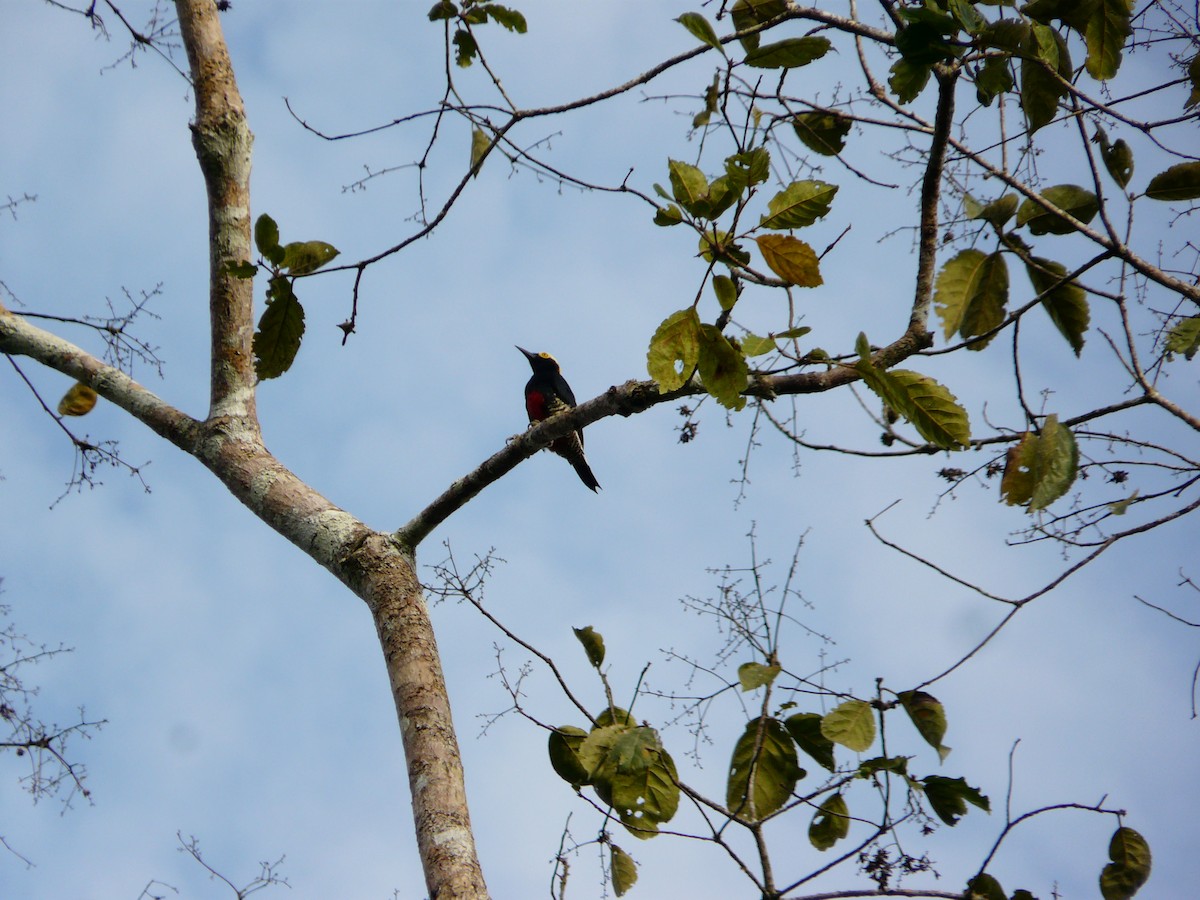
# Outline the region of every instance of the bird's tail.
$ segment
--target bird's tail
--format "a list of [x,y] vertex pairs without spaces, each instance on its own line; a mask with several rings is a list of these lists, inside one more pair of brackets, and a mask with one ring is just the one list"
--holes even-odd
[[585,485],[590,489],[595,492],[599,490],[600,486],[582,452],[569,460],[571,464]]
[[594,492],[600,489],[598,481],[591,470],[584,454],[581,436],[576,432],[552,443],[550,450],[567,460],[573,467],[583,483]]

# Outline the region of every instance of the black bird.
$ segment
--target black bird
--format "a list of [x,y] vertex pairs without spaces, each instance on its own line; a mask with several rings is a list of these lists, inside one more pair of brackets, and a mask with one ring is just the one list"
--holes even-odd
[[[539,422],[556,414],[576,407],[576,401],[572,391],[562,375],[557,360],[548,353],[533,353],[517,346],[529,362],[534,373],[524,388],[526,410],[531,423]],[[552,442],[549,449],[569,462],[585,485],[596,492],[600,487],[585,458],[582,431],[575,431]]]

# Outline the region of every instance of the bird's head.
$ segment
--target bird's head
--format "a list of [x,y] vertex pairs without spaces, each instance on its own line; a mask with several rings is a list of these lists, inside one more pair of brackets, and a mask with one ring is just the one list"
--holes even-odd
[[517,346],[517,349],[526,357],[535,373],[542,372],[559,372],[560,368],[558,362],[551,354],[544,352],[534,353]]

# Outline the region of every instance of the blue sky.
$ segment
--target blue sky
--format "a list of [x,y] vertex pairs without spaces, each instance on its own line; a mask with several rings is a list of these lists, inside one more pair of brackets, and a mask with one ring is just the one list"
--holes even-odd
[[[293,897],[422,897],[398,729],[369,615],[336,581],[246,512],[199,466],[106,403],[75,425],[94,439],[116,439],[152,489],[113,469],[100,487],[55,502],[71,472],[73,450],[8,366],[0,378],[0,573],[14,622],[35,640],[76,649],[35,671],[43,717],[67,721],[80,703],[109,724],[74,752],[88,767],[95,805],[29,804],[10,757],[0,763],[0,833],[36,866],[0,852],[0,895],[18,897],[133,898],[153,878],[186,896],[220,896],[203,871],[175,849],[177,831],[198,837],[210,863],[240,883],[283,854]],[[872,542],[862,520],[901,500],[880,522],[886,534],[1009,597],[1029,593],[1064,566],[1054,549],[1004,547],[1023,515],[996,502],[995,485],[967,486],[931,516],[943,460],[864,462],[805,452],[797,478],[790,448],[770,434],[753,453],[745,502],[735,503],[749,420],[704,406],[698,441],[679,445],[673,407],[590,428],[587,454],[605,491],[593,497],[562,461],[542,453],[487,490],[425,542],[421,563],[440,563],[448,540],[461,563],[492,549],[504,560],[487,586],[487,605],[516,632],[554,657],[595,706],[603,699],[570,630],[589,623],[606,636],[616,690],[630,692],[644,663],[653,689],[681,688],[689,674],[664,649],[705,657],[720,645],[712,624],[685,612],[678,598],[712,596],[711,567],[746,565],[750,528],[779,580],[801,535],[798,620],[837,641],[830,647],[796,629],[784,647],[797,671],[848,658],[830,682],[866,696],[878,675],[898,691],[943,669],[993,626],[1003,611]],[[349,314],[349,276],[305,281],[308,334],[294,370],[258,392],[266,442],[284,463],[374,528],[395,528],[524,427],[521,389],[529,370],[513,344],[555,353],[580,400],[644,373],[645,344],[660,320],[692,300],[701,271],[690,236],[651,227],[646,209],[628,198],[564,189],[491,161],[439,231],[365,276],[357,335],[343,348],[336,325]],[[1200,880],[1191,813],[1200,803],[1189,695],[1194,633],[1135,602],[1134,593],[1180,609],[1179,570],[1194,558],[1195,526],[1185,521],[1118,548],[1028,610],[957,675],[937,685],[951,722],[944,775],[962,775],[992,797],[994,811],[938,832],[929,844],[947,890],[962,884],[1002,826],[1011,752],[1013,812],[1068,800],[1126,808],[1156,853],[1148,896],[1170,896]],[[142,332],[166,361],[162,376],[143,366],[133,374],[185,412],[202,418],[207,404],[205,200],[187,129],[192,102],[185,82],[154,56],[112,66],[125,44],[98,40],[82,20],[31,2],[4,11],[0,194],[38,196],[0,224],[0,278],[26,309],[77,316],[162,284]],[[255,137],[253,206],[278,220],[284,239],[327,239],[350,261],[376,252],[413,230],[415,171],[407,168],[345,193],[365,171],[412,162],[429,138],[426,124],[393,129],[360,141],[322,142],[299,129],[282,102],[328,132],[359,129],[432,105],[440,95],[440,33],[417,3],[289,4],[237,3],[224,22]],[[483,726],[511,703],[494,675],[499,657],[512,673],[527,659],[463,604],[435,607],[483,862],[494,897],[544,896],[567,814],[576,839],[595,834],[595,818],[548,769],[543,733],[511,715]],[[528,2],[529,35],[490,34],[489,56],[522,105],[560,102],[625,79],[693,41],[673,20],[685,7],[623,3],[568,8]],[[829,347],[847,347],[859,329],[881,339],[906,319],[913,261],[907,236],[879,239],[907,220],[913,199],[906,191],[858,196],[852,184],[830,217],[806,236],[821,247],[852,223],[851,243],[828,259],[825,286],[805,295],[806,317]],[[666,182],[666,157],[691,158],[690,109],[634,96],[518,132],[522,144],[548,139],[548,158],[599,184]],[[992,867],[1006,888],[1091,898],[1113,821],[1062,813],[1017,834]],[[616,836],[643,866],[635,896],[749,897],[749,885],[711,848],[664,838],[646,844]],[[1049,325],[1027,377],[1054,386],[1064,411],[1085,401],[1105,360],[1097,338],[1077,364]],[[876,433],[846,392],[796,402],[810,439],[873,446]],[[1008,365],[1001,352],[920,366],[953,386],[982,430],[982,404]],[[425,177],[435,204],[460,175],[470,148],[467,127],[452,121]],[[718,797],[740,710],[730,705],[691,778]],[[525,682],[529,709],[546,722],[575,721],[544,669]],[[574,861],[570,897],[600,896],[594,847]],[[778,827],[779,846],[798,846],[796,866],[814,861],[804,815]],[[712,77],[705,60],[645,93],[696,92]],[[50,401],[70,382],[24,361],[21,367]],[[782,313],[779,298],[764,296],[744,317],[764,330]],[[681,724],[662,731],[681,764],[693,738]],[[855,162],[886,174],[885,147],[863,145]],[[467,95],[488,96],[478,68],[458,76]],[[834,61],[810,71],[830,93],[840,77]],[[645,700],[638,715],[665,723],[672,710]],[[1173,379],[1181,402],[1196,400],[1194,376]],[[1012,415],[1005,398],[988,407],[994,421]],[[86,331],[65,335],[98,352]],[[836,165],[821,177],[852,182]]]

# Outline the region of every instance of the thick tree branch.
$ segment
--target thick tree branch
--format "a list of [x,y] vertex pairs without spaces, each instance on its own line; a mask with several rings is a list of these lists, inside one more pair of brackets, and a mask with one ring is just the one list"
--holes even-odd
[[25,356],[91,387],[101,396],[128,412],[162,437],[189,453],[194,453],[201,432],[200,423],[168,404],[120,370],[105,363],[68,341],[35,326],[22,317],[0,307],[0,352],[16,356]]
[[920,198],[919,221],[918,263],[909,331],[916,334],[928,330],[928,322],[933,294],[937,252],[939,245],[939,205],[946,152],[954,115],[954,97],[957,85],[957,74],[939,66],[935,71],[938,88],[938,101],[932,139],[925,166]]
[[643,411],[659,403],[702,391],[699,387],[687,387],[675,392],[661,395],[653,382],[629,381],[619,387],[611,387],[603,394],[578,406],[567,413],[554,416],[532,426],[525,432],[510,440],[504,448],[491,456],[473,471],[455,482],[441,495],[409,522],[394,533],[393,540],[411,552],[440,524],[488,486],[558,438],[612,415],[626,416]]
[[177,0],[177,10],[197,96],[193,140],[209,194],[210,306],[212,345],[211,404],[208,425],[196,455],[223,481],[241,502],[347,584],[371,608],[388,672],[406,754],[418,845],[429,895],[440,900],[487,897],[467,812],[463,771],[437,648],[412,556],[329,502],[274,459],[263,446],[255,414],[252,281],[232,277],[227,266],[251,257],[250,156],[252,141],[214,2],[207,0]]
[[205,424],[186,416],[118,370],[99,361],[74,345],[31,325],[18,316],[0,309],[0,352],[26,356],[85,383],[208,467],[243,505],[338,578],[366,602],[372,611],[388,670],[406,752],[418,841],[430,896],[479,898],[487,896],[470,831],[462,768],[434,634],[411,556],[307,485],[265,450],[256,431],[230,427],[240,420],[218,419]]
[[239,417],[257,426],[254,390],[256,380],[253,353],[253,281],[232,277],[226,265],[251,259],[251,217],[249,184],[253,138],[246,121],[244,108],[220,25],[216,4],[210,0],[178,0],[177,7],[181,34],[187,53],[195,91],[196,117],[192,127],[193,142],[207,187],[209,216],[211,367],[210,418]]

